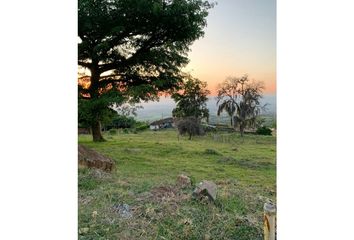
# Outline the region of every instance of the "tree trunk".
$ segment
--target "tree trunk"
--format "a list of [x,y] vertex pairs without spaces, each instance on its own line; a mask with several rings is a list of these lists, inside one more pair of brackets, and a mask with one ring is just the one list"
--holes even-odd
[[[90,80],[91,83],[89,89],[91,99],[97,99],[99,96],[99,87],[98,85],[100,77],[100,73],[98,70],[98,62],[93,59],[92,60],[92,68],[90,68],[91,75]],[[91,130],[94,143],[95,142],[100,142],[105,141],[105,140],[102,135],[101,130],[101,125],[99,120],[95,121],[91,124]],[[95,115],[95,112],[91,114]]]
[[94,143],[95,142],[100,142],[105,141],[105,140],[102,135],[101,130],[101,125],[99,121],[95,121],[91,126],[92,134]]
[[244,135],[244,127],[241,123],[240,128],[240,132],[242,138]]

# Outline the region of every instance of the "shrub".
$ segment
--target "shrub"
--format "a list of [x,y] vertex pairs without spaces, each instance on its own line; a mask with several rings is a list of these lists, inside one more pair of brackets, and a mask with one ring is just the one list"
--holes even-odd
[[128,134],[129,133],[129,129],[125,128],[123,129],[123,133]]
[[138,122],[138,123],[136,127],[137,132],[138,131],[142,131],[149,128],[149,125],[145,123]]
[[216,130],[216,127],[214,126],[209,125],[205,124],[203,125],[202,125],[204,132],[214,132],[215,134]]
[[112,126],[113,124],[114,128],[133,128],[136,123],[135,119],[133,117],[129,117],[122,115],[117,115],[112,121]]
[[115,129],[110,129],[109,132],[110,135],[116,135],[117,134],[117,130]]
[[266,127],[262,126],[264,127],[261,127],[256,130],[256,134],[261,135],[272,135],[272,130],[270,128]]
[[176,123],[177,128],[180,135],[189,135],[189,140],[191,140],[192,136],[197,135],[203,135],[204,133],[204,131],[201,125],[200,124],[199,120],[193,117],[186,117],[188,118],[183,118],[178,120]]

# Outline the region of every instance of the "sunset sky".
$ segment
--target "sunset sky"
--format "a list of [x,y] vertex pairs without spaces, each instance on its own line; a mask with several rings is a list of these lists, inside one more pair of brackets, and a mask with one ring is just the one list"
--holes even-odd
[[276,84],[276,0],[217,0],[218,4],[214,8],[210,10],[207,20],[208,24],[205,30],[205,36],[194,43],[189,54],[190,62],[185,70],[201,80],[207,81],[208,87],[214,96],[217,84],[221,82],[228,76],[241,76],[247,73],[251,79],[265,82],[265,94],[275,94]]

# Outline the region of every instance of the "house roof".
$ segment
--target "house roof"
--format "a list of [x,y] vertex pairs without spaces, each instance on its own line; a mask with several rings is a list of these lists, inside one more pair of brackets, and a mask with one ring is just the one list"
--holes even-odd
[[167,118],[166,118],[155,121],[149,124],[152,125],[158,125],[166,123],[173,123],[173,118],[171,117]]

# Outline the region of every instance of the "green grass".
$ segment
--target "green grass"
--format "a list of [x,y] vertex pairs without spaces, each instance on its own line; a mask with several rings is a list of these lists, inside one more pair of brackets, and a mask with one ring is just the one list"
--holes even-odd
[[[246,135],[244,140],[240,138],[238,134],[220,133],[215,136],[211,134],[201,137],[196,137],[191,140],[183,137],[177,138],[177,133],[172,130],[154,132],[149,130],[135,134],[126,134],[106,135],[107,142],[93,143],[90,136],[80,135],[79,142],[112,158],[116,163],[116,168],[112,174],[98,174],[96,170],[79,169],[79,227],[81,233],[78,239],[205,239],[262,239],[262,210],[264,202],[268,199],[275,201],[276,183],[276,137],[270,136]],[[190,177],[195,184],[204,179],[213,181],[218,185],[217,199],[215,203],[201,202],[190,198],[193,187],[185,189],[179,189],[175,187],[177,176],[182,173]],[[113,204],[129,204],[133,213],[133,218],[125,219],[111,209]],[[174,189],[174,193],[169,192],[163,189]],[[92,214],[95,210],[98,215]]]

